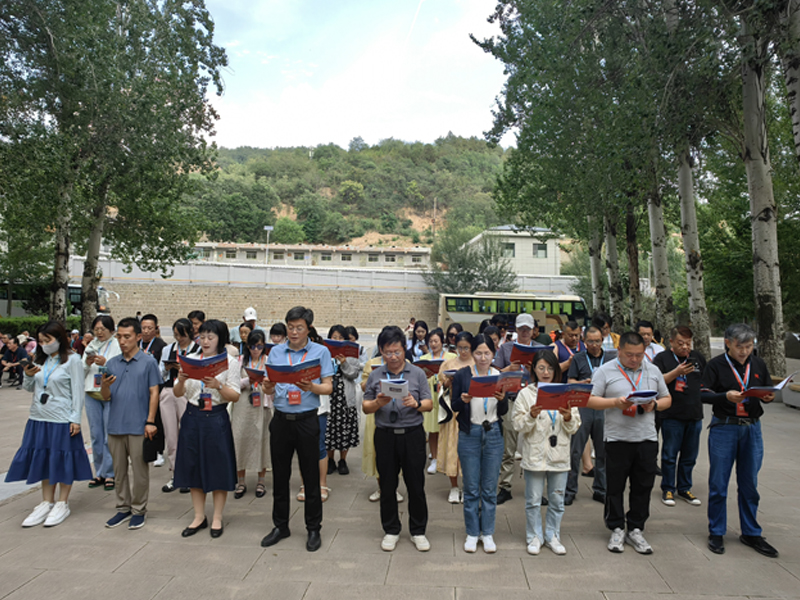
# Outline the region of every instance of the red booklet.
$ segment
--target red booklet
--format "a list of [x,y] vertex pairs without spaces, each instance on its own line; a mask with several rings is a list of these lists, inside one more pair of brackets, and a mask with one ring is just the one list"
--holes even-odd
[[347,357],[359,359],[360,346],[357,343],[349,341],[343,341],[324,339],[322,343],[327,347],[330,352],[332,358],[342,355]]
[[226,351],[213,357],[207,358],[194,358],[182,356],[177,356],[182,370],[190,379],[201,380],[207,377],[214,377],[226,371],[228,367],[228,355]]
[[264,371],[248,367],[246,367],[245,370],[248,376],[250,382],[255,385],[260,384],[264,380],[267,375],[266,371]]
[[586,407],[592,390],[592,384],[555,384],[539,383],[537,390],[536,406],[541,406],[545,410],[556,410],[560,407],[570,408],[575,407]]
[[510,363],[518,362],[523,366],[529,366],[533,363],[536,353],[545,350],[553,350],[553,346],[524,346],[515,342],[509,359]]
[[774,387],[765,387],[757,386],[751,387],[742,393],[745,398],[752,397],[763,398],[770,394],[774,394],[782,390],[792,379],[798,372],[794,372],[787,377],[776,386]]
[[295,384],[304,380],[312,380],[320,378],[321,374],[321,365],[319,359],[315,359],[292,365],[267,365],[266,370],[269,381],[274,383]]
[[412,363],[416,366],[422,369],[425,373],[428,378],[438,375],[441,366],[445,361],[442,359],[422,359]]

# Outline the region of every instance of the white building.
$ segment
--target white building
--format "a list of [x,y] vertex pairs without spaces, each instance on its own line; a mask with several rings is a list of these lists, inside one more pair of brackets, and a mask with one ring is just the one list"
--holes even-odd
[[503,225],[486,230],[472,239],[467,243],[473,245],[477,243],[485,236],[491,236],[498,239],[503,246],[504,254],[511,264],[512,270],[518,275],[546,275],[555,276],[560,275],[561,256],[558,240],[552,237],[552,232],[545,228],[538,228],[522,229],[512,225]]

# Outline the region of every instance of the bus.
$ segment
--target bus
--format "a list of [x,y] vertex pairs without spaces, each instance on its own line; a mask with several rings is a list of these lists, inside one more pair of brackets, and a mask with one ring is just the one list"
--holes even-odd
[[587,326],[592,322],[584,301],[580,296],[515,293],[478,293],[474,294],[439,294],[439,324],[445,331],[451,323],[458,322],[468,331],[476,333],[481,322],[497,314],[509,314],[511,324],[519,314],[526,313],[531,314],[540,325],[540,331],[546,333],[556,330],[562,330],[565,323],[573,319],[581,326]]
[[[0,284],[0,312],[1,316],[19,317],[30,316],[32,310],[36,313],[45,314],[49,305],[50,287],[50,282],[35,284],[15,284],[12,288],[12,298],[10,315],[8,309],[8,287]],[[71,315],[79,315],[81,308],[82,290],[80,285],[71,284],[68,286],[67,297],[68,301],[71,306]],[[115,292],[106,289],[102,286],[98,286],[98,301],[96,306],[97,314],[109,314],[108,302],[110,294],[119,297]]]

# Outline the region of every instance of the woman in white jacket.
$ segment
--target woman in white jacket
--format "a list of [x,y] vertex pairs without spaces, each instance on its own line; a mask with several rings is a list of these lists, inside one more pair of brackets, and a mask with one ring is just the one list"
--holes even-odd
[[[548,546],[557,555],[565,554],[566,550],[560,541],[560,526],[564,511],[564,494],[570,467],[570,447],[571,437],[580,428],[580,416],[577,408],[561,408],[557,411],[544,411],[537,404],[537,383],[561,382],[561,374],[558,359],[551,350],[545,350],[537,353],[532,370],[534,383],[519,392],[514,407],[512,421],[514,429],[522,434],[522,456],[521,467],[524,473],[526,488],[527,550],[529,554],[538,555],[543,544]],[[543,536],[541,506],[545,482],[548,490],[548,503],[546,517],[546,530]]]

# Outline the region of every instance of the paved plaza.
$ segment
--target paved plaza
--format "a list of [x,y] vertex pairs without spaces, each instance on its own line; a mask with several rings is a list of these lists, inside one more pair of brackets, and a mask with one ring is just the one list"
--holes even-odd
[[[17,494],[0,501],[0,600],[114,599],[121,600],[228,598],[349,600],[406,598],[425,599],[543,598],[558,600],[720,599],[724,597],[800,598],[800,411],[778,404],[768,407],[763,421],[765,461],[760,480],[761,501],[759,518],[767,538],[780,552],[779,560],[762,557],[739,542],[735,482],[731,484],[726,555],[716,556],[706,549],[707,526],[705,508],[681,503],[671,509],[660,502],[658,483],[652,494],[651,515],[645,534],[655,550],[651,556],[637,555],[629,545],[621,556],[605,549],[609,534],[602,523],[602,506],[591,500],[590,479],[582,478],[578,499],[565,513],[561,536],[568,553],[560,558],[544,547],[536,558],[525,553],[524,482],[515,478],[512,500],[497,508],[497,555],[465,554],[462,548],[465,534],[461,506],[447,504],[448,480],[444,475],[426,476],[431,552],[418,554],[408,537],[406,514],[401,542],[393,553],[382,552],[378,505],[367,500],[377,484],[360,473],[360,449],[350,453],[351,475],[329,475],[330,498],[324,507],[321,551],[307,553],[301,504],[293,502],[290,538],[267,550],[258,544],[271,527],[271,493],[261,499],[254,498],[255,474],[248,475],[248,495],[237,501],[229,494],[223,537],[212,540],[206,531],[184,540],[179,532],[192,521],[190,496],[159,491],[169,477],[168,467],[151,468],[151,490],[146,525],[142,530],[106,529],[103,523],[115,513],[114,493],[87,489],[85,481],[75,485],[70,504],[72,515],[59,527],[23,529],[20,522],[41,499],[38,488],[21,491],[0,483],[0,494]],[[0,393],[3,418],[0,424],[0,471],[6,470],[21,440],[30,400],[30,394],[3,386]],[[706,429],[695,477],[695,492],[704,502],[707,497]],[[299,488],[299,477],[295,471],[293,489]],[[88,428],[84,422],[83,437],[88,440]]]

